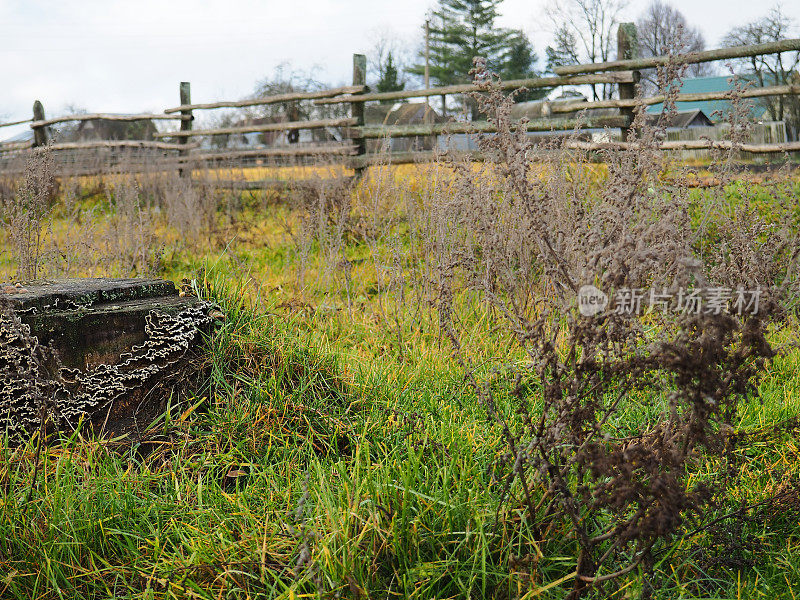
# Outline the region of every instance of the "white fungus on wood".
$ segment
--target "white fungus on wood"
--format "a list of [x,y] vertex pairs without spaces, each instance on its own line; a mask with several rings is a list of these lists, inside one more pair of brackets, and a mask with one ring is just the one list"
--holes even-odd
[[43,403],[47,403],[47,419],[54,424],[74,428],[82,416],[86,419],[110,410],[114,403],[140,391],[146,391],[178,368],[180,361],[188,359],[187,353],[198,340],[201,331],[207,328],[213,319],[209,314],[212,304],[202,301],[173,314],[153,310],[146,317],[145,340],[122,355],[117,363],[112,365],[104,364],[85,370],[61,368],[58,382],[46,372],[47,368],[37,357],[38,339],[31,334],[30,327],[22,322],[12,313],[0,311],[0,430],[5,430],[12,434],[30,433],[40,425]]

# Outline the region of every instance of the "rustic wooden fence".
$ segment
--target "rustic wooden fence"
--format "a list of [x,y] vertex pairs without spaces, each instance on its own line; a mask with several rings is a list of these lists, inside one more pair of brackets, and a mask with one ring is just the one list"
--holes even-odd
[[[28,123],[34,134],[33,141],[0,146],[0,173],[3,168],[3,158],[24,156],[46,148],[55,153],[87,150],[113,152],[121,150],[143,151],[151,162],[154,156],[162,169],[178,169],[183,173],[214,164],[245,164],[253,159],[325,158],[354,170],[357,176],[375,162],[398,164],[420,161],[431,157],[431,152],[415,151],[384,153],[367,152],[367,140],[423,137],[496,132],[495,124],[487,121],[378,125],[365,124],[365,104],[401,100],[468,94],[480,90],[474,84],[468,84],[372,94],[366,86],[366,57],[357,53],[353,58],[353,85],[327,90],[284,94],[243,100],[192,104],[189,82],[180,83],[180,105],[158,114],[121,115],[103,114],[70,115],[47,119],[40,102],[34,104],[33,119],[4,124],[0,127]],[[566,85],[615,84],[619,93],[617,99],[593,101],[556,102],[544,104],[546,117],[528,120],[523,127],[530,132],[564,132],[579,129],[620,128],[624,133],[631,127],[635,107],[664,103],[665,96],[637,98],[635,93],[641,70],[662,66],[675,59],[667,56],[644,58],[636,56],[636,27],[629,23],[620,25],[618,32],[618,61],[558,67],[554,76],[501,82],[502,89],[538,89]],[[320,107],[336,105],[348,108],[341,117],[246,124],[227,127],[194,128],[195,116],[201,111],[274,105],[290,106],[301,101]],[[92,120],[125,121],[179,121],[179,129],[155,133],[152,140],[113,140],[55,143],[50,139],[49,127],[61,123]],[[341,141],[325,143],[214,149],[196,142],[216,136],[274,132],[294,132],[321,129],[341,132]],[[705,51],[682,56],[678,59],[687,65],[800,50],[800,38],[775,42]],[[731,148],[731,141],[710,139],[679,140],[667,139],[660,143],[663,150],[701,150]],[[746,89],[737,93],[739,98],[749,99],[800,94],[800,85],[774,85]],[[736,149],[744,153],[763,154],[800,151],[800,142],[737,144]],[[571,140],[569,146],[587,150],[620,149],[630,147],[638,142]],[[731,91],[676,95],[675,101],[731,100]],[[620,110],[617,115],[588,117],[580,111],[603,108]],[[483,158],[481,152],[471,152],[475,160]]]

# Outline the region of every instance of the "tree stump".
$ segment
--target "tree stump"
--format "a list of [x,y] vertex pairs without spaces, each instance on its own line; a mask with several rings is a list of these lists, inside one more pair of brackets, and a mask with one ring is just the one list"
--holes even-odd
[[77,279],[20,286],[0,285],[0,301],[6,306],[0,315],[0,426],[12,433],[29,433],[46,421],[49,428],[75,428],[80,419],[88,421],[97,432],[118,435],[128,433],[136,436],[162,412],[172,389],[186,381],[189,372],[197,372],[193,359],[193,351],[212,322],[211,305],[191,295],[180,295],[172,282],[155,279]]

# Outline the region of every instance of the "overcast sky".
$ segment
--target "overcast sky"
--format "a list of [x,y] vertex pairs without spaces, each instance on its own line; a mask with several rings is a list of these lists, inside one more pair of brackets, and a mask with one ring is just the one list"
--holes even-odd
[[[335,85],[349,82],[353,52],[368,53],[378,30],[389,31],[410,45],[417,45],[426,12],[437,3],[431,0],[0,0],[0,122],[29,118],[34,99],[41,100],[49,117],[62,113],[69,103],[96,112],[154,112],[178,104],[178,82],[191,81],[193,102],[236,99],[251,93],[256,81],[272,74],[278,64],[289,61],[295,69],[316,70],[317,78]],[[675,0],[671,3],[705,34],[708,47],[715,47],[728,29],[764,15],[772,3],[747,0]],[[546,8],[551,0],[504,0],[500,25],[525,29],[541,57],[550,39]],[[634,20],[650,0],[630,0],[623,20]],[[784,11],[800,22],[800,1],[784,2]],[[0,129],[0,140],[20,131],[17,127]]]

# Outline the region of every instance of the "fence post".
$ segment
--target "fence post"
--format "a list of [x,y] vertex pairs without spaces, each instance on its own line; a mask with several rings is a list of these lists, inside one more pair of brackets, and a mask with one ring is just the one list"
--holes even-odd
[[[366,86],[366,56],[362,54],[353,54],[353,86]],[[356,181],[360,180],[366,169],[365,163],[360,163],[359,160],[365,158],[366,152],[366,142],[359,132],[357,137],[352,138],[356,151],[356,158],[355,177]],[[351,104],[351,116],[356,120],[354,127],[359,128],[364,126],[364,112],[365,104],[362,102],[355,102]]]
[[[618,27],[617,38],[617,60],[623,60],[639,58],[639,50],[638,35],[635,23],[620,23]],[[636,83],[619,83],[619,99],[631,99],[635,98],[636,92]],[[621,108],[620,111],[621,116],[627,116],[632,122],[635,112],[633,108]],[[621,129],[622,141],[625,141],[628,133],[631,129],[631,126]],[[634,71],[634,78],[637,82],[639,78],[639,71]]]
[[[47,145],[48,141],[48,132],[46,126],[33,127],[34,141],[33,146],[38,147]],[[45,120],[45,112],[42,103],[38,100],[36,100],[33,105],[33,121],[40,121]]]
[[[180,101],[180,105],[182,106],[191,104],[191,93],[190,82],[181,82],[179,87]],[[193,116],[192,109],[179,111],[183,118],[180,124],[180,131],[188,131],[192,130]],[[182,177],[188,173],[190,177],[192,170],[190,164],[188,169],[182,168],[179,169],[179,175]],[[180,137],[177,142],[182,145],[188,145],[190,137]],[[189,155],[190,151],[188,148],[180,150],[180,157],[186,157]],[[188,161],[182,164],[187,165]],[[186,119],[187,116],[191,118]]]

